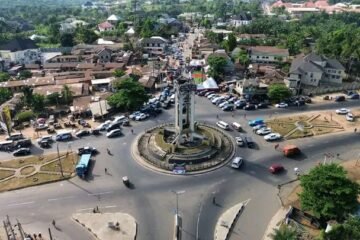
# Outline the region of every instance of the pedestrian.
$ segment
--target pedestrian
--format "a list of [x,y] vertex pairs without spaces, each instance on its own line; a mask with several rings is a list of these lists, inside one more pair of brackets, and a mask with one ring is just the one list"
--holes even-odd
[[234,113],[232,113],[232,117],[234,118]]
[[54,226],[56,225],[55,220],[52,221],[52,222],[53,227]]
[[219,115],[216,115],[217,119],[219,119]]
[[105,174],[107,174],[107,168],[103,169],[105,170]]
[[216,200],[215,196],[213,196],[212,201],[213,204],[216,205]]
[[357,132],[357,128],[355,128],[354,131],[355,134]]
[[111,154],[111,153],[109,149],[107,147],[107,152],[110,156]]
[[96,206],[96,212],[100,213],[98,212],[100,212],[98,206]]
[[134,134],[134,130],[132,129],[131,128],[131,133]]

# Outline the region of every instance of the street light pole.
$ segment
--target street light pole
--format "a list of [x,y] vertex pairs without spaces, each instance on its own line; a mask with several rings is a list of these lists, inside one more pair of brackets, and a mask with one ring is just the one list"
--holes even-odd
[[176,196],[176,215],[178,215],[178,196],[186,192],[184,191],[186,190],[176,191],[172,190],[171,192],[175,194]]

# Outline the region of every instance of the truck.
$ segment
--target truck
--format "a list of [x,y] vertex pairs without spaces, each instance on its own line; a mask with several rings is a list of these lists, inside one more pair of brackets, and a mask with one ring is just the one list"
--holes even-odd
[[296,145],[286,145],[282,150],[285,157],[290,157],[300,154],[301,151],[300,150]]

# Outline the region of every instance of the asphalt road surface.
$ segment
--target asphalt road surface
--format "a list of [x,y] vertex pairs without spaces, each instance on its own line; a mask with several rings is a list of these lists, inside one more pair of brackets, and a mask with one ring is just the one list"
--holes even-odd
[[[253,134],[246,123],[250,119],[257,117],[267,118],[275,113],[280,115],[297,112],[297,108],[279,109],[273,108],[246,112],[246,119],[243,110],[236,110],[234,114],[221,111],[204,98],[196,98],[196,114],[198,120],[215,124],[217,115],[226,122],[238,121],[243,125],[247,134],[252,135],[257,144],[257,149],[237,148],[237,155],[244,157],[245,165],[238,171],[226,166],[202,175],[188,176],[171,176],[151,171],[139,165],[131,158],[130,147],[137,134],[157,124],[174,120],[173,108],[165,111],[157,117],[143,122],[132,123],[133,127],[123,127],[124,136],[110,140],[103,136],[92,136],[72,141],[71,148],[74,150],[85,145],[90,145],[99,149],[100,153],[95,159],[87,182],[76,177],[70,180],[0,194],[0,215],[3,219],[6,215],[20,220],[26,230],[45,232],[54,218],[61,231],[54,230],[53,235],[59,239],[89,239],[90,235],[70,219],[72,213],[81,212],[91,212],[96,205],[104,212],[125,212],[134,216],[139,224],[138,240],[166,240],[171,238],[175,208],[175,196],[171,191],[185,190],[179,197],[179,211],[183,219],[182,238],[207,240],[213,238],[215,223],[222,212],[237,203],[249,200],[231,235],[231,239],[261,239],[268,222],[280,206],[277,196],[277,185],[295,178],[293,168],[298,167],[305,172],[321,160],[325,152],[340,153],[338,161],[357,155],[360,141],[360,134],[344,133],[294,140],[304,154],[302,158],[296,160],[284,158],[282,154],[274,149],[274,143],[267,143],[262,138]],[[359,102],[352,102],[322,104],[306,106],[302,111],[322,110],[358,106]],[[274,163],[281,163],[287,169],[282,175],[271,175],[268,171],[268,167]],[[128,189],[122,184],[121,178],[127,174],[136,187],[132,190]],[[60,150],[66,151],[70,146],[66,143],[59,143]],[[11,155],[0,152],[0,160],[9,159]],[[218,206],[212,205],[212,199],[215,195]],[[42,149],[36,148],[35,153],[43,153]],[[53,146],[48,152],[54,152],[57,148]],[[107,155],[106,148],[110,149],[112,155]],[[134,128],[135,134],[131,134],[130,128]],[[107,168],[109,173],[105,175],[104,168]],[[231,132],[234,137],[239,133]]]

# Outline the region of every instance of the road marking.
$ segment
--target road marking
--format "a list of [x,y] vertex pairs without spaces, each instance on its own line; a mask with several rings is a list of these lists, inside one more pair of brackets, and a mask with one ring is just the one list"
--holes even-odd
[[242,202],[245,207],[251,200],[250,197],[248,200]]
[[108,194],[112,194],[113,192],[114,191],[109,191],[107,192],[93,193],[90,194],[89,192],[88,196],[95,196]]
[[103,207],[106,209],[111,208],[116,208],[118,206],[115,205],[111,205],[113,206],[107,206]]
[[50,201],[54,201],[68,199],[74,198],[74,196],[70,196],[66,197],[54,198],[48,199],[49,203]]
[[30,202],[17,203],[7,205],[10,206],[8,207],[14,206],[29,205],[34,203],[34,201],[32,201]]
[[80,211],[84,211],[93,210],[95,208],[85,208],[81,209],[75,210],[79,212]]

